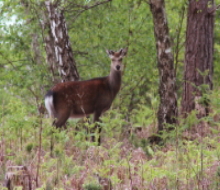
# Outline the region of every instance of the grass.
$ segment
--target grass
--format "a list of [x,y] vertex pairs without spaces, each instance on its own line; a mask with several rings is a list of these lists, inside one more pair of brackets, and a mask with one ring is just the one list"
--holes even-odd
[[[141,127],[138,123],[128,123],[122,119],[120,115],[115,114],[117,118],[112,119],[110,114],[106,114],[103,118],[103,123],[102,144],[100,146],[85,140],[90,135],[82,128],[82,124],[74,122],[69,125],[66,130],[55,130],[51,125],[51,121],[43,116],[37,116],[29,115],[28,110],[22,109],[22,112],[18,111],[10,117],[6,116],[1,116],[0,139],[0,189],[3,189],[4,179],[8,167],[22,165],[27,166],[31,176],[33,189],[43,190],[57,189],[62,190],[101,189],[100,184],[105,179],[116,190],[134,189],[143,190],[158,190],[162,189],[177,190],[197,190],[220,189],[220,130],[218,116],[215,111],[208,117],[198,122],[193,114],[186,120],[181,121],[179,126],[174,131],[169,134],[164,135],[165,141],[163,146],[149,144],[147,140],[148,137],[155,127],[155,123],[147,124]],[[137,125],[138,129],[130,130],[131,126]],[[53,152],[51,152],[51,139],[53,139]],[[143,125],[144,120],[139,117]],[[14,108],[20,105],[13,105]]]

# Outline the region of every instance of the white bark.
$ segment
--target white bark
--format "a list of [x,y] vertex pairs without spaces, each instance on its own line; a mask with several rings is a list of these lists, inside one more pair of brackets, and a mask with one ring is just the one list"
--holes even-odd
[[[47,10],[48,18],[48,22],[50,29],[50,36],[48,40],[46,42],[46,46],[50,46],[46,48],[48,56],[48,61],[50,65],[53,65],[53,68],[57,68],[58,72],[62,79],[62,81],[72,81],[79,80],[79,76],[76,68],[76,64],[73,57],[73,51],[72,53],[71,43],[70,43],[67,29],[66,24],[63,13],[62,11],[58,9],[57,4],[53,3],[49,0],[45,0],[45,5]],[[49,59],[50,56],[54,56],[54,59]],[[53,63],[50,62],[53,61]]]

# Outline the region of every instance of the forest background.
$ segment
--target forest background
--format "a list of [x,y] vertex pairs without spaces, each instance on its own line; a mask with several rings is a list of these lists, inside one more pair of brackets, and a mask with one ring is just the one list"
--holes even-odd
[[[41,1],[9,0],[0,1],[1,10],[0,29],[0,41],[1,45],[0,54],[0,175],[0,187],[3,188],[7,171],[11,166],[27,166],[31,177],[33,189],[104,189],[102,182],[106,180],[108,188],[121,189],[220,189],[220,142],[219,131],[220,91],[219,87],[220,65],[220,47],[219,42],[220,38],[219,11],[215,12],[213,91],[206,94],[210,102],[210,114],[198,120],[196,110],[191,112],[186,119],[180,117],[178,125],[173,126],[174,130],[160,134],[164,144],[151,144],[147,138],[157,131],[157,113],[160,101],[159,92],[159,78],[153,20],[148,1],[140,0],[113,0],[93,7],[91,6],[102,1],[60,1],[59,7],[63,10],[76,66],[81,80],[108,75],[110,68],[110,61],[106,53],[106,49],[117,50],[124,47],[128,47],[128,54],[124,60],[123,80],[121,89],[110,110],[103,115],[101,125],[103,129],[101,147],[85,139],[89,136],[82,125],[92,128],[93,124],[86,123],[76,120],[70,121],[66,130],[54,130],[46,112],[42,111],[44,102],[44,97],[48,89],[60,80],[58,73],[53,73],[47,62],[47,57],[45,49],[45,38],[48,34],[48,30],[44,25],[44,14],[46,10]],[[177,85],[178,105],[179,109],[183,89],[184,61],[188,0],[166,0],[166,10],[174,60],[174,67]],[[52,136],[55,137],[54,150],[52,157],[50,148]],[[215,4],[220,4],[219,0]],[[199,125],[202,121],[203,125]]]

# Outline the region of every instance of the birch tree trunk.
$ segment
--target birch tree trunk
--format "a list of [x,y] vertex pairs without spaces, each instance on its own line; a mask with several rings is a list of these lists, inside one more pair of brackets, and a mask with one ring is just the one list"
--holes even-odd
[[150,3],[150,7],[153,17],[154,27],[155,41],[156,39],[157,59],[160,78],[159,91],[160,99],[160,103],[158,113],[158,127],[159,131],[165,130],[164,129],[165,124],[176,124],[177,122],[178,110],[177,105],[176,82],[174,71],[174,58],[172,53],[171,42],[169,35],[168,23],[167,21],[165,9],[165,4],[164,0],[150,0],[149,5]]
[[193,110],[198,110],[198,114],[197,117],[200,118],[206,116],[208,113],[208,101],[202,96],[210,90],[211,90],[213,85],[212,81],[213,73],[213,42],[214,20],[214,0],[189,0],[188,10],[187,27],[186,39],[185,54],[184,82],[183,87],[183,93],[181,105],[182,109],[181,111],[184,117]]
[[74,59],[73,53],[70,42],[69,38],[66,24],[63,13],[62,11],[58,9],[58,7],[59,1],[52,3],[52,1],[48,0],[46,0],[45,3],[46,8],[48,17],[49,33],[45,40],[46,46],[47,60],[53,73],[53,75],[57,69],[61,77],[63,82],[66,81],[72,81],[79,80],[79,75],[76,67],[76,63]]

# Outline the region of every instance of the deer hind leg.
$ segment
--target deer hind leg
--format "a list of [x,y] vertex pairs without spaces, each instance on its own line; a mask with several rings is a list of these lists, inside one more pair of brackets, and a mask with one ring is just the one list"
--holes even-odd
[[70,112],[67,110],[65,111],[60,112],[56,118],[53,123],[54,126],[56,126],[56,128],[62,128],[60,127],[65,126],[67,120],[70,116]]
[[[65,124],[70,115],[70,112],[68,111],[62,111],[61,113],[57,114],[57,115],[54,121],[53,122],[53,126],[55,126],[57,128],[61,128],[61,127],[65,126]],[[50,153],[51,157],[53,157],[54,143],[55,145],[54,131],[52,131],[51,135],[50,150],[51,152]]]
[[[99,124],[96,124],[93,131],[93,132],[97,131],[95,130],[98,129],[98,145],[102,144],[101,143],[101,137],[100,136],[101,132],[101,128]],[[100,118],[102,112],[100,111],[98,111],[94,113],[94,122],[99,122],[100,121],[99,117]],[[94,134],[91,138],[92,142],[95,142],[95,136]]]

